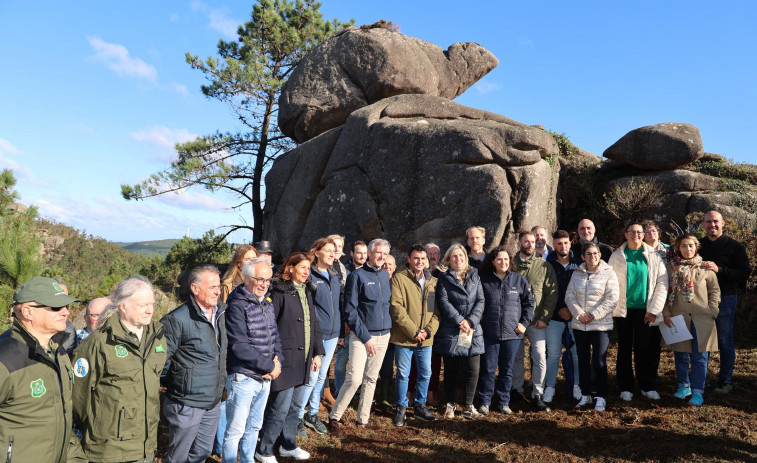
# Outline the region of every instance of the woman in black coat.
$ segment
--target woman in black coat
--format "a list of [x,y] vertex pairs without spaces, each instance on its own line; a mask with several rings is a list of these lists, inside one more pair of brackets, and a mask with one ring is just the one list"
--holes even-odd
[[484,300],[480,278],[476,269],[469,266],[467,253],[461,244],[455,243],[447,250],[441,264],[447,270],[439,276],[437,286],[437,301],[441,316],[438,330],[434,337],[434,353],[443,356],[444,366],[444,378],[446,402],[445,418],[453,418],[455,409],[455,394],[458,383],[465,382],[465,405],[463,416],[469,419],[475,418],[478,413],[473,405],[476,384],[478,379],[480,356],[484,351],[483,336],[480,321],[484,307]]
[[265,415],[255,456],[256,460],[261,461],[274,457],[274,445],[279,436],[281,445],[279,451],[281,456],[308,459],[310,454],[296,445],[296,439],[299,420],[298,415],[306,400],[306,384],[311,370],[318,371],[324,351],[313,295],[315,287],[308,279],[310,272],[310,261],[305,253],[297,252],[290,255],[284,262],[280,271],[273,279],[270,297],[273,305],[283,352],[282,373],[271,384],[271,391],[266,408]]

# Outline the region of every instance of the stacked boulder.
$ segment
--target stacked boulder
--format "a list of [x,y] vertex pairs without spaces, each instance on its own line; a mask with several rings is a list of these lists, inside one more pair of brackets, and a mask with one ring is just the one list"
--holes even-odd
[[300,62],[282,91],[279,103],[279,124],[282,132],[303,144],[278,158],[266,176],[265,236],[282,256],[299,249],[307,249],[316,238],[333,233],[345,234],[347,243],[360,239],[384,238],[401,251],[415,242],[433,240],[444,248],[454,241],[464,241],[466,228],[476,224],[487,229],[487,245],[514,244],[517,231],[538,224],[552,228],[556,225],[555,210],[559,166],[548,157],[558,152],[555,142],[549,132],[488,112],[451,102],[499,63],[495,56],[476,43],[457,43],[444,50],[430,43],[381,28],[364,29],[352,27],[326,40]]

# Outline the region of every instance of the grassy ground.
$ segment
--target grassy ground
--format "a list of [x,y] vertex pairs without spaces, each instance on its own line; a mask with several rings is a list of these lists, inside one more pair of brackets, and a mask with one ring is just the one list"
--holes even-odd
[[[411,412],[404,428],[394,428],[389,415],[383,414],[376,407],[368,427],[356,428],[354,410],[348,410],[342,421],[347,423],[344,438],[336,439],[328,435],[320,436],[309,431],[308,439],[300,439],[299,445],[311,453],[313,462],[430,462],[437,463],[466,461],[495,462],[529,461],[536,462],[626,461],[634,462],[663,461],[668,462],[757,461],[757,347],[738,348],[733,394],[719,395],[706,391],[704,407],[692,407],[673,397],[676,386],[672,352],[663,351],[660,369],[660,402],[651,402],[637,393],[631,403],[620,401],[614,379],[614,343],[607,358],[611,375],[607,411],[575,410],[561,379],[550,414],[533,412],[529,403],[523,401],[512,416],[504,416],[496,412],[471,422],[460,417],[451,420],[440,419],[429,424],[414,420]],[[714,353],[710,363],[708,379],[714,381],[719,359]],[[320,418],[327,421],[327,414],[322,412]],[[213,456],[208,462],[221,461]],[[161,428],[163,443],[166,430]]]

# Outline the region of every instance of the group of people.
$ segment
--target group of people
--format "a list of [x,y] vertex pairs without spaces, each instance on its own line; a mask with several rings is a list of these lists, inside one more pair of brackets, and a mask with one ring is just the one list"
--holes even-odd
[[[201,265],[186,273],[187,301],[158,321],[152,319],[155,303],[153,285],[141,276],[121,281],[111,296],[91,301],[84,312],[85,328],[76,332],[73,344],[66,329],[69,304],[77,301],[54,279],[35,276],[14,293],[13,327],[0,338],[0,445],[7,446],[8,461],[153,462],[157,445],[161,383],[166,389],[162,407],[170,429],[165,462],[203,462],[215,450],[227,462],[275,462],[277,454],[303,461],[311,456],[296,443],[309,430],[341,437],[345,431],[344,414],[357,394],[356,425],[368,425],[377,384],[385,402],[394,384],[393,425],[404,426],[411,406],[414,420],[437,420],[433,407],[443,364],[444,402],[440,404],[443,417],[473,419],[496,411],[508,415],[530,385],[533,410],[547,413],[555,396],[562,348],[575,368],[564,371],[569,394],[583,407],[606,410],[608,389],[607,352],[613,328],[617,331],[616,377],[621,400],[632,401],[637,386],[646,399],[659,400],[657,373],[661,349],[660,325],[673,327],[679,314],[693,339],[669,345],[674,352],[678,388],[673,395],[697,407],[703,404],[709,351],[722,351],[716,392],[730,393],[735,357],[733,326],[739,288],[751,271],[744,246],[723,233],[723,216],[715,210],[705,214],[705,237],[681,235],[671,247],[660,242],[660,230],[653,221],[630,222],[625,229],[625,241],[615,250],[597,240],[591,219],[580,220],[575,241],[564,229],[550,234],[543,226],[520,232],[514,253],[502,245],[485,252],[486,229],[471,226],[466,232],[467,244],[453,243],[443,254],[436,243],[411,245],[404,265],[398,265],[386,239],[353,242],[348,263],[341,262],[345,238],[336,234],[316,240],[307,252],[294,252],[274,269],[269,242],[238,246],[224,277],[214,265]],[[525,337],[529,339],[530,381],[525,383]],[[327,425],[318,417],[324,403],[329,409]],[[332,359],[334,364],[334,395],[328,382]]]

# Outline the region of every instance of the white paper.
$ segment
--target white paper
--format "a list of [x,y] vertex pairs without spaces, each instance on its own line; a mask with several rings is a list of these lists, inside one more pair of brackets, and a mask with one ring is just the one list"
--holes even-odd
[[667,345],[689,340],[693,338],[686,325],[683,315],[678,315],[670,318],[673,323],[673,327],[669,328],[667,325],[663,323],[659,325],[662,336]]

